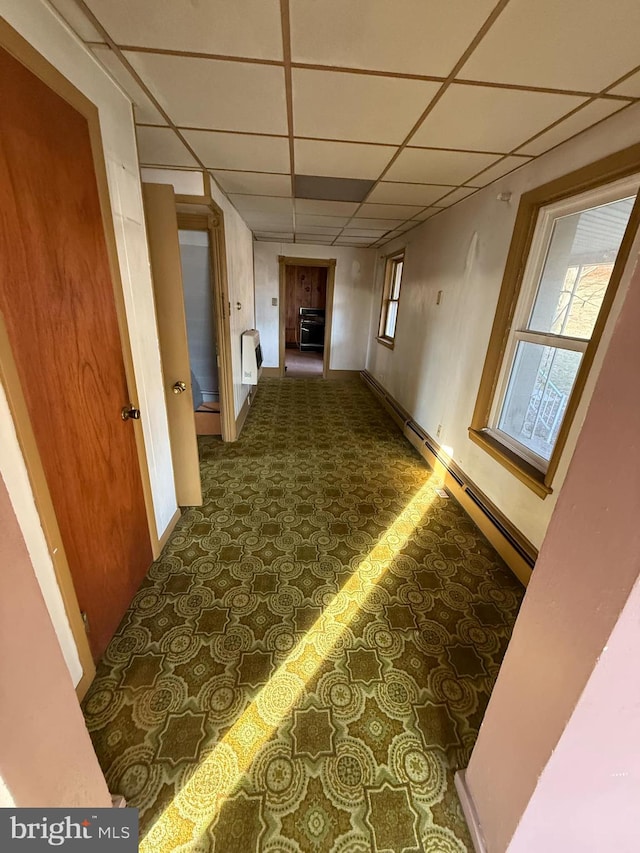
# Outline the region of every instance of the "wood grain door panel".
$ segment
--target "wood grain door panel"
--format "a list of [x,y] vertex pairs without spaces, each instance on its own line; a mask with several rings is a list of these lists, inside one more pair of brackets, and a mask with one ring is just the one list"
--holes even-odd
[[[142,185],[153,281],[160,349],[163,370],[176,493],[179,506],[202,506],[202,494],[188,343],[178,226],[174,191],[171,185],[146,183]],[[183,381],[187,387],[183,393],[175,394],[173,388],[175,381]]]
[[102,654],[153,559],[133,425],[121,419],[121,409],[129,400],[118,323],[88,126],[84,117],[5,51],[0,49],[0,75],[3,107],[0,146],[0,241],[1,267],[0,304],[81,609],[88,614],[90,646],[96,659]]

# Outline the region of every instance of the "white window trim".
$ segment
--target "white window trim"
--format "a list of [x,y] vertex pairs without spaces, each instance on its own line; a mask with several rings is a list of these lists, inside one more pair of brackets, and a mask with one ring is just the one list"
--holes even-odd
[[533,331],[526,329],[538,291],[544,266],[550,246],[555,221],[562,217],[597,207],[638,194],[640,190],[640,174],[631,176],[567,198],[540,208],[532,242],[525,266],[522,282],[507,341],[486,430],[491,436],[542,472],[546,472],[550,462],[497,427],[505,400],[519,342],[526,342],[584,353],[591,339],[586,339]]

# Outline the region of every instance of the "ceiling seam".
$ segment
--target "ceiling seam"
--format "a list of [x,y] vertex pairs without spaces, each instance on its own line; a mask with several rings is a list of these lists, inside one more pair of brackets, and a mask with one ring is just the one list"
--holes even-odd
[[[179,130],[169,115],[134,68],[123,54],[119,47],[99,20],[88,6],[85,0],[75,0],[76,4],[87,17],[93,25],[103,36],[107,44],[121,63],[139,85],[155,107],[165,119],[170,127],[201,168],[204,173],[208,174],[211,181],[212,177],[204,163]],[[228,196],[214,177],[213,182],[227,200]],[[206,177],[203,173],[203,182]]]
[[[453,81],[458,71],[464,66],[479,44],[509,3],[509,0],[498,0],[498,2],[454,66],[449,74],[405,138],[404,142],[398,147],[394,155],[380,174],[370,191],[363,201],[363,204],[379,184],[405,148],[410,140],[415,134],[426,118],[433,110]],[[357,217],[357,210],[352,219]]]
[[293,104],[291,58],[291,41],[289,0],[280,0],[281,24],[281,29],[283,45],[283,53],[288,134],[290,168],[291,178],[291,209],[294,244],[296,235],[295,184],[295,152],[293,122]]

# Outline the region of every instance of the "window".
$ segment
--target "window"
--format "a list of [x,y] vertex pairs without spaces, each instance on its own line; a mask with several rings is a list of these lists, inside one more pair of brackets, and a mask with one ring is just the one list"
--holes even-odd
[[[550,484],[619,279],[638,218],[636,199],[640,183],[640,175],[636,174],[576,193],[563,195],[545,203],[541,191],[532,191],[541,201],[533,204],[523,196],[481,385],[470,436],[542,496],[551,491]],[[520,270],[519,278],[513,279],[513,269]]]
[[390,257],[386,259],[384,286],[379,327],[378,340],[389,346],[393,346],[395,338],[396,329],[404,260],[404,252]]

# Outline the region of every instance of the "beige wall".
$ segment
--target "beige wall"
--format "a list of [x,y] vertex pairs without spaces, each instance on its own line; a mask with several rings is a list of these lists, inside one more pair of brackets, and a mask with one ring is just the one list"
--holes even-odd
[[327,259],[335,258],[336,262],[331,347],[331,370],[361,370],[365,367],[368,333],[372,304],[372,287],[374,255],[372,250],[346,247],[262,242],[254,242],[255,285],[256,289],[256,323],[260,333],[265,367],[278,367],[279,306],[272,306],[272,298],[279,299],[279,256]]
[[[622,283],[601,347],[553,485],[554,493],[543,501],[469,439],[467,433],[474,407],[519,200],[522,193],[640,140],[640,106],[624,111],[502,179],[387,246],[384,253],[407,246],[395,350],[391,351],[375,341],[378,317],[376,308],[371,324],[368,369],[435,439],[441,424],[441,442],[452,449],[453,458],[501,510],[537,547],[541,544],[562,483],[615,318],[629,280],[629,273]],[[375,303],[380,303],[382,263],[378,261]],[[512,192],[510,203],[496,200],[499,192]],[[436,305],[436,297],[439,290],[444,293],[440,306]]]
[[[635,392],[640,353],[640,269],[638,265],[611,338],[567,475],[472,755],[466,777],[489,853],[530,853],[563,851],[632,853],[640,849],[640,826],[637,819],[640,799],[640,681],[638,677],[640,544],[640,400]],[[631,256],[635,265],[640,257],[640,237]]]
[[24,807],[69,807],[82,806],[109,807],[112,803],[91,743],[69,674],[38,584],[23,536],[12,508],[4,481],[0,479],[0,615],[0,805]]

